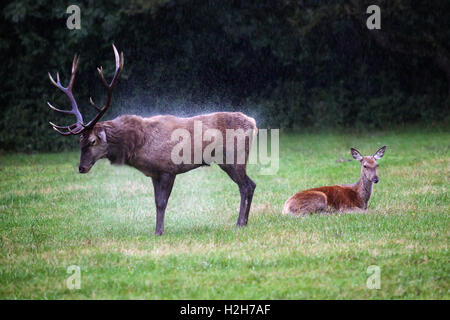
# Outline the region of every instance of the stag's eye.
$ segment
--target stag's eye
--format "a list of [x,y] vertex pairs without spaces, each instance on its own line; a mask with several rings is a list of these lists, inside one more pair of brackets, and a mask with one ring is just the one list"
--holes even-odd
[[365,168],[367,168],[367,166],[365,165],[362,166]]
[[90,145],[92,146],[96,144],[96,140],[92,140],[91,142],[90,140]]

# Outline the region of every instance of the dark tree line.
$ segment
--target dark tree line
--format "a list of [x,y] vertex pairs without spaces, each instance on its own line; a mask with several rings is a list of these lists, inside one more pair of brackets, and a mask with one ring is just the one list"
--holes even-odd
[[[57,150],[73,146],[75,139],[63,139],[49,129],[48,120],[63,124],[73,120],[56,114],[45,105],[48,100],[61,107],[68,106],[67,99],[48,82],[47,72],[61,71],[63,83],[67,81],[73,54],[77,52],[82,56],[73,92],[87,118],[94,112],[88,106],[89,96],[100,102],[105,96],[94,68],[101,64],[107,75],[112,75],[113,61],[111,43],[125,53],[125,66],[113,99],[113,106],[106,117],[132,112],[145,115],[160,113],[192,114],[214,110],[241,110],[257,118],[259,126],[291,128],[306,127],[384,127],[398,124],[448,122],[450,86],[450,4],[449,0],[423,1],[408,0],[366,1],[261,0],[257,1],[192,0],[74,1],[81,9],[81,30],[66,29],[67,3],[56,1],[31,0],[2,3],[0,20],[1,89],[0,150]],[[366,7],[374,3],[381,7],[381,30],[366,29]]]

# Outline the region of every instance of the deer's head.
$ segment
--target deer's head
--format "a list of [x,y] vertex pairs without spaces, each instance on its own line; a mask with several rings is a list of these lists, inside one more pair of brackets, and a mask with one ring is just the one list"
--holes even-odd
[[365,177],[369,181],[375,183],[379,183],[378,171],[377,173],[378,165],[377,160],[383,157],[387,146],[383,146],[375,153],[371,156],[362,156],[358,150],[351,148],[352,157],[356,160],[360,161],[361,165],[361,177]]
[[50,82],[68,96],[70,101],[72,110],[62,110],[54,107],[48,102],[49,107],[54,110],[66,114],[70,114],[76,116],[76,122],[68,126],[59,126],[50,122],[51,127],[60,134],[65,136],[72,135],[81,135],[80,140],[81,152],[79,168],[79,173],[87,173],[97,160],[106,156],[107,146],[106,133],[101,123],[97,123],[109,107],[111,102],[113,89],[122,70],[124,62],[123,53],[119,55],[117,50],[113,44],[115,59],[115,72],[113,78],[110,83],[105,80],[102,67],[97,68],[102,83],[107,91],[107,98],[105,104],[102,108],[97,107],[90,97],[90,104],[96,109],[98,113],[92,120],[85,124],[75,99],[72,93],[72,89],[79,60],[79,56],[75,55],[72,66],[71,78],[67,87],[63,86],[60,81],[59,73],[57,73],[57,81],[55,81],[49,73]]
[[91,130],[83,132],[80,136],[80,143],[81,151],[79,167],[79,173],[87,173],[95,163],[98,160],[107,157],[108,144],[107,143],[106,132],[100,122],[99,124],[95,125]]

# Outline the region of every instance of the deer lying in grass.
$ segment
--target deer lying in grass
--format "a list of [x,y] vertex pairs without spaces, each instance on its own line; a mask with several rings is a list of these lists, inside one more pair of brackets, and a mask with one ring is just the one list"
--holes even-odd
[[292,196],[285,202],[282,213],[285,214],[301,215],[317,212],[324,212],[328,211],[330,207],[337,211],[344,212],[362,210],[366,210],[371,196],[373,183],[378,183],[379,180],[377,172],[378,165],[376,161],[383,157],[386,146],[382,146],[374,155],[363,157],[358,150],[351,148],[351,153],[354,159],[360,161],[361,165],[361,173],[360,178],[356,183],[349,185],[343,185],[327,186],[300,191]]
[[[54,130],[63,135],[80,135],[81,154],[79,168],[79,173],[87,173],[98,159],[107,158],[113,164],[125,164],[135,168],[151,178],[153,183],[156,207],[156,225],[155,234],[162,235],[164,228],[164,218],[166,208],[176,175],[186,172],[204,165],[209,165],[209,161],[197,156],[199,148],[200,152],[206,152],[210,144],[203,140],[196,144],[196,136],[209,132],[218,134],[209,139],[216,143],[218,138],[226,136],[226,140],[221,155],[214,154],[217,163],[239,187],[241,198],[239,215],[236,226],[247,226],[249,212],[256,184],[246,175],[246,166],[253,137],[257,131],[255,120],[239,112],[220,112],[188,118],[183,118],[167,115],[144,118],[134,115],[125,115],[109,121],[98,122],[110,105],[113,90],[123,66],[123,52],[120,56],[113,44],[116,66],[114,76],[110,83],[105,80],[102,69],[98,68],[100,79],[107,92],[106,104],[101,108],[97,107],[91,99],[90,103],[99,112],[92,120],[85,124],[74,97],[72,93],[72,89],[79,60],[77,54],[73,60],[71,77],[67,87],[62,86],[58,73],[56,82],[49,73],[50,81],[69,98],[72,110],[61,110],[54,107],[49,103],[50,108],[61,113],[75,115],[77,122],[68,126],[58,126],[50,122]],[[179,163],[173,161],[173,150],[182,143],[183,158],[187,155],[187,160]],[[186,134],[187,138],[181,141],[173,139],[173,133],[178,130]],[[244,132],[243,135],[228,137],[228,131]],[[226,154],[227,161],[222,161]],[[234,143],[235,139],[242,141]],[[227,160],[230,154],[231,161]]]

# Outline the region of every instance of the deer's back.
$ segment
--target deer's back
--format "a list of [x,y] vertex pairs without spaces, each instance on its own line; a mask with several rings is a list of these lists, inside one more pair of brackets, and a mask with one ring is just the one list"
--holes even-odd
[[[195,152],[194,148],[197,142],[195,135],[196,131],[202,135],[209,129],[219,130],[222,135],[224,148],[226,147],[226,141],[225,139],[227,130],[232,129],[236,130],[241,129],[245,131],[250,130],[257,130],[256,123],[254,119],[245,115],[240,112],[217,112],[214,113],[185,118],[178,117],[170,115],[161,115],[145,118],[137,116],[123,116],[113,120],[132,124],[138,129],[145,138],[145,143],[136,152],[136,156],[132,164],[133,165],[148,175],[153,175],[152,172],[165,172],[182,173],[203,165],[194,162],[194,157]],[[175,164],[171,161],[171,153],[175,146],[181,143],[185,143],[190,147],[191,153],[191,163]],[[212,141],[199,136],[202,145],[201,152]],[[173,136],[178,136],[176,132],[188,134],[189,139],[174,139]]]
[[160,129],[165,133],[171,132],[176,129],[185,129],[193,133],[195,122],[201,123],[203,129],[216,129],[224,133],[226,129],[244,129],[242,130],[256,129],[256,123],[254,119],[240,112],[217,112],[213,113],[184,118],[171,115],[160,115],[147,118],[142,118],[144,125],[148,126],[153,129],[156,127]]
[[321,192],[325,194],[327,199],[327,205],[337,210],[348,209],[357,207],[358,208],[362,208],[363,205],[358,193],[350,186],[346,186],[337,185],[333,186],[327,186],[310,189],[301,192],[307,193],[312,191],[317,192]]

